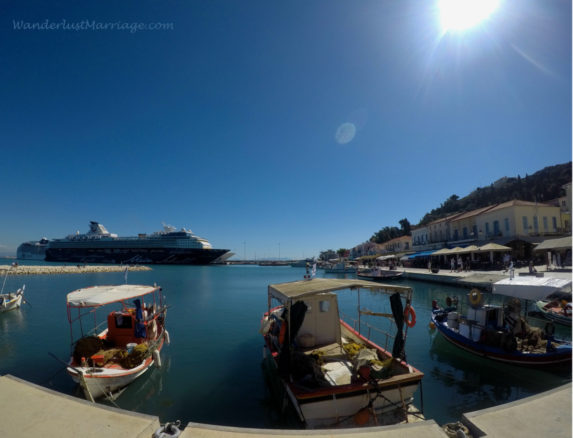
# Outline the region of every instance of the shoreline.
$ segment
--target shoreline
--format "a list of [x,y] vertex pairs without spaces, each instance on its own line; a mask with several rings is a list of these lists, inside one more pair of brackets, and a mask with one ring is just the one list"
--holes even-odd
[[150,267],[142,265],[129,266],[125,265],[108,265],[104,266],[88,265],[58,265],[54,266],[44,265],[20,265],[16,266],[6,265],[0,265],[0,275],[48,275],[71,274],[94,273],[100,273],[123,272],[127,269],[129,272],[138,271],[152,271]]

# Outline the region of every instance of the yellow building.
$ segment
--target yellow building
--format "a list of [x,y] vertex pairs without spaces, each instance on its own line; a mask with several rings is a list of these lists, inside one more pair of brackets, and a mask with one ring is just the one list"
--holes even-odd
[[476,216],[475,219],[478,236],[478,241],[491,240],[502,238],[513,237],[519,238],[521,237],[554,236],[563,232],[561,217],[560,208],[552,205],[518,200],[515,200],[496,205]]

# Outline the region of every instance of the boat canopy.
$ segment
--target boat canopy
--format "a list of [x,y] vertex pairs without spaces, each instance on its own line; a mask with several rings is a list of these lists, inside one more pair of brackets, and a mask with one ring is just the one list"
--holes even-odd
[[553,278],[547,277],[537,277],[519,276],[512,279],[508,278],[493,283],[493,293],[512,297],[533,300],[540,300],[557,291],[567,289],[571,290],[571,286],[572,280],[568,279]]
[[397,292],[406,297],[410,295],[412,290],[410,287],[389,285],[369,281],[353,279],[338,279],[312,278],[314,279],[268,285],[268,290],[269,296],[273,297],[282,302],[295,298],[347,289],[367,289],[377,291]]
[[97,307],[138,297],[152,293],[160,288],[156,286],[134,285],[124,284],[120,285],[96,286],[79,289],[67,295],[67,305],[70,307],[84,308],[85,307]]

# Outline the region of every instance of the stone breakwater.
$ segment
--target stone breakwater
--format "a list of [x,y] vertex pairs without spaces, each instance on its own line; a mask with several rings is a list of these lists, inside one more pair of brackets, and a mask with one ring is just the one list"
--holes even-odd
[[126,267],[130,272],[137,271],[150,271],[152,268],[145,266],[132,266],[110,265],[103,266],[87,265],[58,265],[54,266],[46,265],[39,266],[33,265],[20,265],[16,266],[6,265],[0,265],[0,275],[48,275],[94,273],[125,272]]

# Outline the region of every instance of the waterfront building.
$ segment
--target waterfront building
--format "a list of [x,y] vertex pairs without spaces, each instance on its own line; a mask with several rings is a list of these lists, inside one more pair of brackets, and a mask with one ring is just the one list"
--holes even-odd
[[512,257],[520,259],[529,259],[534,256],[533,250],[534,245],[548,238],[560,236],[571,232],[570,208],[570,183],[563,198],[558,198],[563,202],[541,203],[518,200],[514,200],[448,216],[431,222],[424,226],[418,227],[412,230],[412,251],[423,251],[448,247],[475,245],[480,246],[492,242],[512,247]]
[[[478,231],[478,241],[487,240],[503,240],[507,242],[517,237],[532,242],[538,242],[549,236],[556,236],[563,232],[561,221],[560,208],[552,205],[526,201],[514,200],[494,206],[476,217],[476,223]],[[531,239],[531,238],[543,237],[540,239]]]
[[411,229],[412,245],[413,250],[419,250],[426,249],[426,245],[430,244],[429,243],[429,230],[427,226],[419,226]]
[[412,236],[402,236],[390,240],[382,244],[383,249],[382,253],[393,253],[406,252],[412,250]]
[[559,207],[560,209],[561,221],[564,233],[571,234],[572,230],[571,214],[572,208],[572,202],[571,183],[568,183],[562,186],[565,195],[556,199],[549,201],[548,203]]

